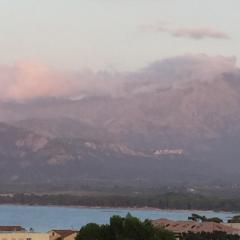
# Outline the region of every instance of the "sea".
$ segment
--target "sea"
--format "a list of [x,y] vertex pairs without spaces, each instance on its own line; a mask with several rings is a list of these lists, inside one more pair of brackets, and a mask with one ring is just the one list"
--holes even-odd
[[144,209],[110,208],[100,208],[78,207],[49,206],[33,206],[11,205],[0,205],[0,225],[20,225],[28,229],[32,228],[36,232],[48,231],[52,229],[71,229],[78,230],[86,224],[92,222],[100,224],[104,224],[108,223],[111,216],[116,215],[125,216],[129,213],[143,220],[146,219],[154,219],[165,218],[175,220],[186,220],[193,212],[208,217],[218,217],[226,221],[238,213],[225,212],[203,211],[175,210],[165,210],[142,208]]

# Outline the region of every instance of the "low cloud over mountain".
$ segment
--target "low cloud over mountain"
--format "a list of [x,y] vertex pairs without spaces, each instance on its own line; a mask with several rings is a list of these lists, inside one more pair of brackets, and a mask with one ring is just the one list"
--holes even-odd
[[232,57],[228,58],[223,56],[211,57],[204,55],[186,55],[173,58],[157,61],[150,64],[144,68],[134,72],[119,72],[111,73],[106,71],[100,72],[83,71],[81,72],[62,72],[39,64],[25,63],[16,64],[15,66],[0,66],[0,93],[2,100],[24,100],[37,98],[52,97],[80,98],[84,96],[97,96],[102,95],[117,96],[124,96],[133,94],[158,90],[167,87],[177,86],[180,84],[196,80],[205,81],[211,80],[226,72],[234,72],[238,71],[236,64],[236,59]]

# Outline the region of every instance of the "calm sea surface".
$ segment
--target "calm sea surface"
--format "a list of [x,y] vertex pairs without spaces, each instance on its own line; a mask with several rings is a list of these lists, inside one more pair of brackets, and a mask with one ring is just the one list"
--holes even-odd
[[[71,228],[78,229],[82,226],[89,222],[102,223],[107,223],[112,215],[118,215],[125,216],[129,212],[133,215],[138,217],[142,219],[151,219],[166,218],[176,220],[186,220],[187,218],[193,211],[162,210],[144,210],[126,209],[104,208],[88,208],[66,207],[27,206],[5,205],[0,205],[0,225],[21,225],[28,229],[32,227],[36,231],[47,231],[51,229],[67,229]],[[196,213],[210,217],[210,216],[214,216],[222,218],[224,220],[226,220],[235,214],[231,213],[222,212],[202,211],[195,211]]]

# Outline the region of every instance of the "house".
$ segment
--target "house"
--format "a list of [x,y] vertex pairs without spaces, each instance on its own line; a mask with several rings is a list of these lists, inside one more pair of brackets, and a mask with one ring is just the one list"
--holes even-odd
[[194,233],[199,233],[206,232],[204,233],[223,232],[229,234],[240,234],[240,230],[236,228],[219,223],[211,222],[205,222],[185,221],[174,221],[166,219],[157,219],[159,220],[154,220],[152,221],[153,225],[157,226],[161,226],[164,228],[173,232],[177,235],[181,235],[182,234],[191,232]]
[[73,230],[53,230],[49,231],[49,239],[51,240],[55,240],[59,239],[64,240],[75,240],[75,236],[76,237],[78,232]]
[[47,233],[29,232],[24,228],[21,226],[0,226],[0,240],[49,240],[49,234]]
[[27,230],[21,226],[0,226],[0,232],[23,232]]
[[238,229],[240,232],[240,223],[224,223],[224,225],[229,226],[233,228]]

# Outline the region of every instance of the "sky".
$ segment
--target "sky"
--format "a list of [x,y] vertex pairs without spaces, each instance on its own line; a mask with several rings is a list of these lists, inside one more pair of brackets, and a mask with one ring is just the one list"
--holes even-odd
[[239,66],[240,54],[240,27],[239,0],[107,0],[0,0],[0,64],[12,65],[24,62],[39,63],[62,70],[75,70],[90,69],[96,71],[100,70],[115,71],[132,71],[143,67],[157,60],[188,54],[197,54],[202,53],[212,56],[236,57]]

